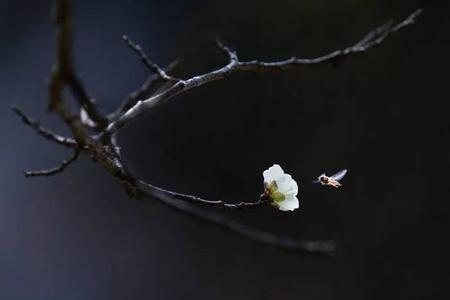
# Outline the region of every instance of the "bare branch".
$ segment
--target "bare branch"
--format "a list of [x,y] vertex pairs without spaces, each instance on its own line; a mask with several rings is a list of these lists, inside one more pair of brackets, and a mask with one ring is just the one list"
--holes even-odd
[[[307,66],[334,64],[348,57],[360,54],[380,44],[393,33],[413,23],[422,10],[416,11],[396,26],[389,22],[371,31],[362,39],[350,47],[332,52],[320,57],[309,59],[292,58],[273,62],[265,62],[256,60],[240,61],[236,52],[219,41],[215,41],[217,46],[227,57],[228,63],[219,69],[183,80],[171,76],[166,73],[172,66],[163,70],[148,58],[141,47],[124,36],[124,39],[129,47],[138,54],[143,63],[155,74],[149,77],[139,89],[127,97],[116,111],[106,118],[100,112],[96,104],[88,94],[73,69],[72,55],[71,0],[56,0],[57,50],[56,60],[52,73],[49,88],[49,109],[54,110],[69,127],[73,135],[73,139],[60,136],[44,128],[28,117],[19,108],[13,108],[14,112],[20,116],[24,122],[46,138],[58,143],[75,149],[73,156],[63,162],[57,167],[46,170],[24,172],[26,176],[49,176],[60,172],[77,159],[80,151],[86,152],[93,160],[97,162],[109,173],[117,179],[131,197],[151,197],[170,207],[202,220],[219,226],[256,241],[285,249],[303,251],[307,253],[332,254],[335,247],[334,241],[318,241],[298,240],[277,235],[255,229],[217,213],[197,207],[201,205],[231,209],[259,208],[272,202],[264,196],[254,202],[226,203],[220,200],[216,201],[166,190],[141,181],[131,175],[121,157],[119,148],[116,144],[114,133],[141,113],[165,102],[181,93],[225,77],[236,72],[253,71],[276,71]],[[67,85],[87,114],[85,120],[91,120],[97,124],[98,136],[89,135],[78,114],[73,114],[63,99],[63,90]],[[151,91],[153,95],[149,99],[138,101]]]
[[[63,100],[63,89],[68,83],[68,78],[74,78],[73,74],[72,57],[72,37],[71,14],[71,0],[57,0],[55,9],[56,37],[57,50],[55,63],[52,72],[49,87],[49,109],[55,111],[70,128],[74,138],[80,147],[90,143],[89,135],[85,132],[84,128],[77,115],[73,114]],[[80,84],[80,89],[83,90]]]
[[71,21],[72,17],[71,12],[71,0],[58,0],[55,4],[55,9],[54,20],[57,26],[57,57],[52,72],[49,86],[50,94],[48,110],[53,110],[61,102],[64,86],[68,85],[78,102],[87,112],[90,118],[102,127],[106,126],[106,119],[99,111],[96,105],[86,91],[79,78],[75,75],[72,60],[72,28]]
[[72,67],[72,39],[71,16],[71,0],[59,0],[55,2],[54,20],[57,26],[56,39],[57,57],[51,75],[49,86],[49,102],[48,109],[53,110],[61,100],[65,84],[64,79],[67,74],[71,73]]
[[89,117],[95,124],[101,128],[105,128],[107,125],[107,120],[99,110],[97,105],[94,101],[94,99],[89,96],[86,91],[80,79],[76,75],[72,73],[68,79],[67,78],[67,83],[76,99],[77,99],[80,106],[84,108],[87,113]]
[[56,37],[57,45],[56,61],[53,70],[49,87],[50,101],[49,100],[50,108],[54,110],[69,127],[75,140],[81,149],[86,150],[92,159],[97,162],[116,178],[131,196],[135,194],[136,190],[134,179],[129,176],[123,166],[120,158],[112,145],[111,139],[103,139],[102,142],[92,139],[85,129],[78,115],[73,114],[63,100],[62,93],[64,86],[68,84],[67,80],[73,72],[71,50],[72,52],[71,25],[71,0],[56,0],[56,23],[57,33]]
[[318,254],[332,256],[336,246],[334,240],[317,241],[307,240],[302,240],[285,237],[279,235],[256,229],[229,218],[221,214],[215,213],[195,206],[189,203],[176,200],[169,193],[155,193],[154,191],[149,195],[151,196],[167,206],[185,213],[199,220],[213,224],[254,241],[287,250],[298,251],[313,254]]
[[27,177],[50,176],[57,174],[65,170],[66,166],[67,167],[73,162],[77,159],[80,152],[81,151],[77,148],[74,152],[72,156],[65,160],[63,160],[59,166],[49,169],[33,171],[24,171],[24,175]]
[[368,50],[382,43],[391,34],[401,29],[414,23],[415,18],[423,11],[419,9],[405,19],[405,20],[394,26],[389,22],[371,31],[361,40],[355,44],[342,50],[337,50],[326,55],[310,59],[303,59],[295,57],[284,60],[272,62],[265,62],[256,60],[248,61],[239,61],[237,54],[229,48],[217,41],[218,48],[228,56],[229,60],[228,64],[221,68],[208,73],[196,76],[186,80],[180,80],[171,87],[152,97],[142,101],[139,101],[119,118],[115,121],[109,124],[104,134],[111,135],[127,123],[138,115],[165,102],[181,93],[219,79],[223,79],[233,73],[244,71],[249,71],[253,72],[262,71],[277,71],[308,66],[313,66],[329,64],[334,64],[348,57],[363,53]]
[[362,40],[351,46],[341,50],[337,50],[325,55],[316,58],[308,59],[302,59],[294,57],[289,59],[275,62],[263,62],[255,60],[241,63],[237,69],[244,71],[274,71],[283,70],[305,66],[327,64],[335,64],[339,61],[351,56],[358,54],[361,54],[374,47],[379,45],[389,36],[393,33],[407,26],[414,24],[415,18],[417,17],[422,13],[422,9],[418,9],[401,22],[394,26],[393,26],[393,21],[389,21],[369,32]]
[[215,43],[218,49],[226,55],[230,61],[239,61],[238,57],[236,52],[230,48],[226,46],[218,39],[217,40],[216,38]]
[[145,186],[150,194],[156,197],[163,195],[170,198],[174,200],[181,200],[197,204],[206,206],[210,206],[235,210],[247,208],[257,208],[271,203],[271,200],[262,195],[258,201],[254,202],[227,203],[220,200],[210,200],[191,195],[179,193],[164,189],[150,184],[143,181],[138,181],[141,185]]
[[[126,111],[132,107],[136,104],[138,100],[143,99],[152,89],[161,84],[165,81],[157,74],[153,74],[148,76],[144,83],[136,90],[129,94],[123,101],[116,111],[112,113],[109,117],[110,120],[114,120],[118,118],[122,113]],[[168,72],[174,69],[177,65],[179,61],[172,61],[163,71]]]
[[404,27],[409,26],[415,24],[416,20],[416,19],[419,15],[423,13],[423,9],[418,9],[411,14],[403,21],[397,24],[397,25],[392,28],[392,32],[395,32],[403,28]]
[[153,72],[159,76],[162,80],[172,82],[176,82],[180,80],[166,74],[166,72],[155,63],[150,60],[145,53],[141,46],[137,44],[132,41],[126,36],[124,34],[123,39],[129,48],[133,50],[139,57],[144,64],[146,66]]
[[71,138],[62,136],[52,132],[44,127],[40,125],[40,123],[30,118],[17,107],[13,106],[10,108],[21,118],[24,123],[34,129],[37,133],[41,135],[45,138],[49,140],[64,146],[71,148],[76,148],[77,144],[75,140]]

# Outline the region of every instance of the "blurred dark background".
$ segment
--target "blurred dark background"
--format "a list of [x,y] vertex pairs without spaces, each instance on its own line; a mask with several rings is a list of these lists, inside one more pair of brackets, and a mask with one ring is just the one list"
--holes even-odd
[[[77,71],[104,111],[112,111],[125,95],[141,84],[149,72],[120,40],[124,33],[142,45],[153,60],[163,65],[177,58],[182,62],[174,73],[183,77],[211,70],[226,62],[211,43],[216,36],[238,50],[242,59],[278,59],[293,56],[314,57],[356,42],[372,28],[391,18],[399,21],[420,6],[426,11],[417,24],[399,32],[378,48],[343,63],[336,68],[326,67],[278,73],[242,74],[196,89],[145,115],[122,130],[118,138],[133,171],[148,181],[173,190],[229,201],[254,200],[262,189],[262,171],[276,162],[299,181],[301,208],[293,213],[281,213],[270,208],[227,214],[254,227],[306,239],[338,239],[336,258],[312,257],[260,245],[152,202],[140,203],[129,199],[110,176],[84,156],[62,174],[51,178],[24,179],[21,170],[51,167],[67,156],[68,151],[41,138],[19,121],[8,109],[13,102],[56,131],[66,133],[67,129],[54,115],[46,113],[46,85],[54,54],[53,27],[49,17],[51,1],[0,1],[0,81],[1,111],[0,299],[347,299],[449,299],[450,208],[447,172],[450,162],[449,122],[447,114],[450,38],[447,32],[450,24],[448,1],[312,0],[247,1],[233,0],[74,1],[75,53]],[[308,183],[323,171],[330,173],[345,167],[350,170],[341,190],[314,188]]]

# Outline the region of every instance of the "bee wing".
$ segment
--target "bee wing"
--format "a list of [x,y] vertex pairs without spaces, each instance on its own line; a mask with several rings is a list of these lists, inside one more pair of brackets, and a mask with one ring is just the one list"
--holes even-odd
[[316,184],[320,182],[319,180],[315,180],[311,182],[314,184]]
[[348,170],[346,169],[344,169],[331,176],[331,178],[337,181],[340,181],[346,174]]

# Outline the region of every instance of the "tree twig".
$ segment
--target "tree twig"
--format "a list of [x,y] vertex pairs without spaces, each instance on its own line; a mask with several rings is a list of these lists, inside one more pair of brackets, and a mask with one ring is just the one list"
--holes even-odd
[[135,43],[131,40],[125,35],[124,34],[123,39],[129,48],[133,50],[139,57],[146,67],[147,67],[153,72],[159,76],[162,80],[169,82],[176,82],[180,80],[176,78],[171,76],[170,76],[161,68],[155,63],[150,60],[145,53],[141,46]]
[[56,57],[49,86],[49,108],[55,111],[60,117],[69,127],[75,140],[81,149],[89,152],[90,157],[101,165],[120,182],[130,196],[135,195],[136,189],[134,179],[128,175],[121,162],[112,144],[111,139],[103,139],[102,142],[93,139],[86,131],[78,115],[72,113],[62,97],[64,86],[68,84],[67,80],[73,72],[72,61],[71,3],[71,0],[56,0],[56,6],[55,21],[57,30],[56,35],[56,42],[57,46]]
[[152,191],[148,195],[165,205],[185,213],[197,219],[223,228],[254,241],[287,250],[298,251],[311,254],[318,254],[332,256],[336,246],[335,240],[329,240],[319,241],[295,239],[274,234],[254,228],[234,220],[224,215],[200,208],[192,204],[175,199],[168,193],[159,193]]
[[[240,61],[236,52],[219,41],[216,42],[217,46],[228,58],[228,63],[219,69],[183,80],[170,76],[162,69],[147,57],[141,47],[124,36],[128,46],[137,53],[145,65],[155,74],[147,79],[143,86],[135,92],[129,95],[116,111],[107,118],[100,113],[96,104],[88,94],[74,71],[72,57],[71,0],[57,0],[55,19],[57,28],[56,49],[56,58],[49,86],[49,109],[54,110],[69,127],[74,139],[62,137],[44,128],[29,118],[19,108],[12,108],[26,123],[46,138],[69,147],[76,148],[73,156],[62,162],[60,166],[46,170],[25,172],[26,176],[48,176],[62,171],[76,159],[80,151],[84,151],[118,180],[130,196],[143,197],[151,197],[170,207],[212,224],[222,227],[256,241],[286,249],[298,250],[310,253],[331,254],[335,247],[334,241],[311,241],[288,238],[255,229],[217,213],[197,207],[198,204],[229,209],[239,209],[260,207],[271,202],[263,197],[254,202],[228,203],[219,200],[215,201],[163,189],[139,180],[130,174],[122,159],[115,138],[114,133],[138,115],[182,93],[213,81],[222,79],[235,72],[258,71],[276,71],[307,66],[334,64],[348,57],[363,53],[369,49],[378,46],[393,33],[413,23],[422,10],[418,10],[396,25],[389,22],[371,31],[362,39],[350,47],[332,52],[326,55],[310,59],[293,58],[272,62],[265,62],[256,60]],[[85,129],[77,114],[73,114],[63,99],[63,91],[67,85],[87,113],[89,118],[97,124],[99,135],[91,136]],[[156,91],[149,99],[138,101],[158,83],[163,83],[162,90]]]
[[164,195],[164,197],[168,197],[174,200],[180,200],[185,201],[199,205],[207,206],[211,206],[221,208],[225,208],[235,210],[253,208],[257,208],[271,203],[271,200],[266,198],[262,195],[257,201],[253,202],[228,203],[221,200],[210,200],[191,195],[176,192],[164,189],[150,184],[139,179],[139,183],[147,188],[148,193],[156,197],[160,197]]
[[54,175],[63,171],[73,162],[78,158],[80,151],[77,147],[74,151],[73,155],[67,159],[62,161],[61,164],[53,168],[49,169],[40,170],[32,171],[25,171],[23,172],[26,177],[50,176]]
[[272,62],[267,62],[255,60],[247,61],[240,61],[236,52],[225,46],[221,42],[216,42],[219,49],[227,55],[229,59],[228,64],[223,67],[205,74],[192,77],[186,80],[180,80],[170,87],[160,93],[142,101],[139,101],[119,118],[115,121],[110,123],[103,134],[111,135],[130,121],[140,114],[157,106],[182,93],[214,81],[222,79],[233,73],[239,72],[278,71],[308,66],[314,66],[328,64],[337,64],[337,62],[351,56],[363,53],[372,48],[379,45],[391,34],[401,29],[414,23],[416,17],[418,17],[422,11],[420,8],[406,18],[406,19],[394,26],[389,22],[369,32],[363,39],[351,46],[341,50],[337,50],[325,55],[316,58],[308,59],[303,59],[294,57],[284,60]]
[[[136,90],[130,93],[122,102],[115,112],[111,113],[109,117],[110,120],[114,120],[118,118],[121,114],[129,109],[137,103],[137,101],[142,99],[153,89],[157,86],[165,82],[158,74],[150,74],[141,86]],[[168,72],[174,69],[177,66],[178,62],[177,60],[172,62],[166,67],[164,69],[165,72]]]
[[87,113],[90,119],[93,120],[96,125],[101,129],[105,128],[108,123],[107,119],[99,110],[97,105],[92,98],[88,95],[86,90],[80,79],[76,75],[72,73],[67,80],[68,85],[78,102],[84,109]]
[[79,78],[75,75],[72,61],[72,29],[71,0],[59,0],[55,2],[54,19],[57,26],[57,45],[57,58],[51,74],[49,87],[50,91],[49,105],[47,109],[52,110],[60,103],[65,85],[69,86],[73,94],[79,103],[86,111],[91,119],[98,124],[102,128],[106,126],[107,120],[99,111],[97,106],[89,96]]
[[38,134],[51,141],[70,148],[74,148],[78,145],[75,140],[71,138],[62,136],[55,133],[49,130],[44,127],[38,122],[28,117],[22,110],[15,106],[12,106],[11,109],[21,118],[24,123],[34,129]]

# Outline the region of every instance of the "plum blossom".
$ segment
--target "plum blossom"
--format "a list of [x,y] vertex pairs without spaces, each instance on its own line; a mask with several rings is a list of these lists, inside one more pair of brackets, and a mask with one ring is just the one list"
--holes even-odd
[[272,204],[280,210],[285,211],[293,211],[299,207],[299,201],[297,197],[298,191],[298,186],[296,182],[291,175],[284,173],[283,169],[277,164],[274,164],[273,166],[263,172],[264,184],[265,190],[264,195],[268,197],[273,201]]

